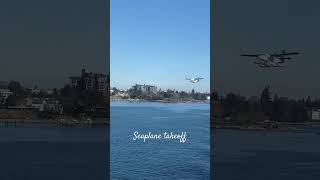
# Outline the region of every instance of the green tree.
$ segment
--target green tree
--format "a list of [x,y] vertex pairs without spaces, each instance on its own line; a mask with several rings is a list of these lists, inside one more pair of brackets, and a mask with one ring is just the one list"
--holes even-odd
[[263,112],[270,117],[272,113],[271,95],[269,88],[269,86],[268,86],[264,88],[261,94],[260,103],[261,101],[261,107]]
[[23,95],[24,93],[24,91],[22,85],[17,81],[10,81],[8,85],[8,89],[12,92],[17,95]]
[[15,106],[17,101],[17,97],[15,95],[10,95],[7,99],[6,101],[6,105],[9,106]]

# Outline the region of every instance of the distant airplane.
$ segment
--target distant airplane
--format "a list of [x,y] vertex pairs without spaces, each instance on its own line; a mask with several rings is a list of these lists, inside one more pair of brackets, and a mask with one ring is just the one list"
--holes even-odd
[[204,78],[198,77],[194,78],[186,78],[186,80],[188,80],[192,83],[198,83],[201,79],[205,79]]
[[280,64],[286,63],[284,62],[287,60],[291,60],[292,58],[288,56],[301,54],[297,52],[292,52],[288,53],[284,50],[283,49],[282,53],[277,54],[279,53],[267,54],[269,53],[261,54],[241,54],[241,56],[251,57],[255,57],[256,59],[253,63],[258,65],[259,67],[264,68],[281,67],[285,67]]

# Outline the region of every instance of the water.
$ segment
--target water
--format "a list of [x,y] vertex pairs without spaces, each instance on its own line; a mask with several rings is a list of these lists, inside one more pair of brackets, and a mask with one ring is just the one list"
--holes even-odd
[[[121,102],[111,104],[111,173],[112,179],[202,179],[209,179],[210,147],[209,140],[209,104],[173,104],[151,103],[130,103]],[[53,125],[29,124],[17,124],[17,127],[3,128],[0,123],[0,180],[45,180],[69,179],[86,180],[90,179],[99,180],[108,179],[108,168],[109,160],[107,155],[109,143],[107,137],[108,129],[104,127],[91,128],[87,127],[60,127]],[[217,180],[287,180],[318,180],[320,176],[320,134],[320,126],[309,127],[301,132],[277,132],[233,130],[217,130],[211,133],[212,151],[213,178]],[[131,141],[133,131],[143,132],[184,131],[188,133],[187,142],[183,144],[178,141],[148,141],[144,143],[140,141]]]
[[288,179],[293,180],[318,180],[320,177],[320,144],[319,142],[320,136],[315,133],[320,132],[320,128],[309,128],[302,132],[270,132],[248,131],[226,130],[219,130],[211,133],[211,139],[213,142],[212,158],[213,173],[212,172],[213,179],[221,180],[271,180],[284,180]]
[[[111,179],[128,179],[132,180],[149,179],[161,180],[170,179],[209,179],[210,175],[210,153],[209,104],[194,104],[182,103],[178,104],[164,103],[147,103],[111,102]],[[187,131],[187,142],[181,143],[177,140],[162,140],[132,141],[134,131],[146,133],[151,132],[156,134],[166,132],[176,132]]]
[[69,179],[86,180],[91,179],[100,180],[104,180],[108,178],[108,172],[109,160],[107,155],[108,151],[108,128],[104,127],[97,127],[93,128],[85,127],[59,127],[55,125],[29,124],[18,124],[17,127],[9,126],[9,128],[0,127],[0,180],[45,180]]

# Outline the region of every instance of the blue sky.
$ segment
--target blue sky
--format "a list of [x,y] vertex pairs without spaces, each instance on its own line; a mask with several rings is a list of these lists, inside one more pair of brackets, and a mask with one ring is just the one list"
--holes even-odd
[[[111,81],[111,86],[127,89],[136,83],[149,84],[155,85],[163,89],[172,89],[189,91],[193,88],[198,91],[205,91],[209,92],[210,86],[210,13],[209,0],[111,0],[110,35],[110,43],[111,57],[110,61]],[[186,77],[200,76],[206,78],[198,84],[192,84],[185,80]]]

